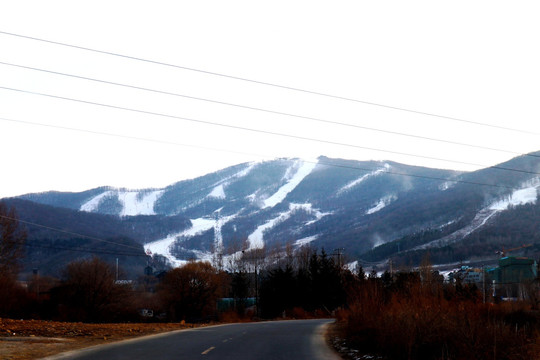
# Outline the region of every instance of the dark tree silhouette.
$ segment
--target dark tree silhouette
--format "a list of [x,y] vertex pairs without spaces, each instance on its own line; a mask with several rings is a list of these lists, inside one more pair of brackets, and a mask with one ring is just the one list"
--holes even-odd
[[92,322],[108,321],[117,319],[130,308],[130,296],[131,292],[129,286],[115,284],[115,270],[113,266],[96,257],[89,259],[78,260],[68,264],[64,271],[64,279],[61,285],[53,290],[53,302],[58,304],[61,318],[73,320]]
[[14,208],[8,209],[5,204],[0,202],[0,277],[13,277],[17,275],[19,269],[18,264],[19,260],[24,254],[24,246],[26,238],[26,232],[19,228],[19,222]]
[[174,320],[199,321],[214,314],[217,300],[220,294],[224,278],[209,262],[191,262],[181,267],[173,269],[166,274],[159,288],[159,293],[167,312],[169,319]]
[[19,223],[14,208],[8,209],[5,204],[0,202],[0,316],[16,316],[19,310],[23,305],[21,301],[24,297],[24,290],[17,284],[16,280],[19,269],[19,260],[24,254],[24,245],[26,238],[26,233],[19,228]]

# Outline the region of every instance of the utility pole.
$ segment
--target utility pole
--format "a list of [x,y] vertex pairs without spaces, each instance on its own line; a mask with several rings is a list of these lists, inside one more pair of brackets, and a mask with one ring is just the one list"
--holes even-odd
[[119,269],[118,271],[119,265],[119,260],[120,259],[116,258],[116,281],[118,281],[119,273]]

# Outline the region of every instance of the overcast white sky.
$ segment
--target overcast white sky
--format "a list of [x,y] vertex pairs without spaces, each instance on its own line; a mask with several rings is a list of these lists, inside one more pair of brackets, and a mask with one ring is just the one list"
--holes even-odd
[[[238,163],[281,157],[315,158],[320,155],[359,160],[391,160],[434,167],[468,170],[494,165],[522,153],[540,150],[540,62],[538,1],[150,1],[19,1],[0,1],[0,31],[74,45],[228,75],[482,123],[525,130],[528,134],[303,93],[71,48],[0,33],[0,138],[1,156],[0,197],[47,190],[79,191],[103,185],[132,188],[161,187]],[[499,149],[503,151],[486,150],[326,123],[105,84],[26,69],[14,65],[35,68],[342,123]],[[174,116],[156,116],[19,92],[5,88],[41,93]],[[320,140],[324,142],[302,140],[181,120],[180,117]],[[398,155],[395,151],[419,156]],[[427,157],[451,160],[441,162]],[[68,128],[100,133],[79,132]]]

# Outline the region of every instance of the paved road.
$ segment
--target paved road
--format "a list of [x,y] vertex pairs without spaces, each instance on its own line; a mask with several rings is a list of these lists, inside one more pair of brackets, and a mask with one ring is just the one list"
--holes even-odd
[[241,360],[251,359],[262,360],[272,359],[317,360],[327,360],[340,359],[326,345],[323,337],[324,327],[333,320],[298,320],[296,321],[282,321],[255,323],[223,325],[178,331],[91,348],[76,352],[61,354],[46,359],[111,360],[164,360],[197,359],[212,360],[217,359],[224,360],[228,359]]

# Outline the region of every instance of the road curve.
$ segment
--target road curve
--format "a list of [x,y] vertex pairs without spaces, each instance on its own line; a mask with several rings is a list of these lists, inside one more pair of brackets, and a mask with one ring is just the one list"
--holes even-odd
[[222,360],[230,359],[239,360],[255,359],[258,360],[277,359],[314,360],[333,360],[341,358],[327,346],[324,340],[324,331],[326,326],[334,320],[300,320],[221,325],[177,331],[114,343],[61,354],[45,358],[49,360],[67,359],[88,360],[106,359],[111,360],[173,360],[187,359]]

